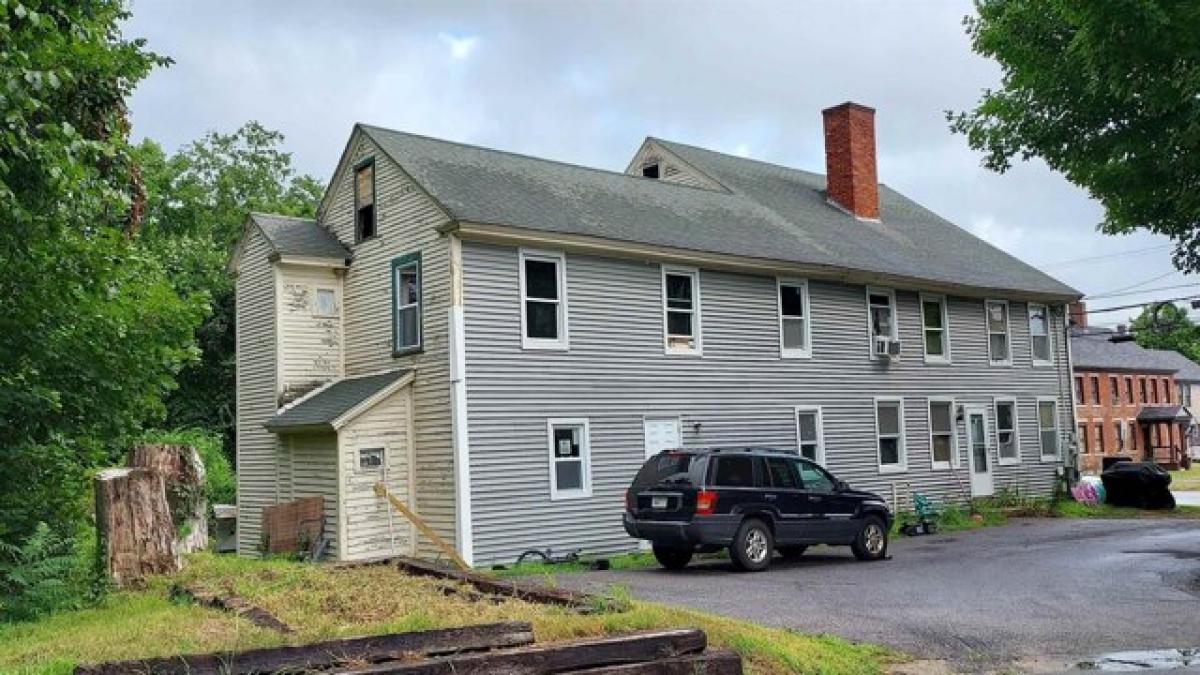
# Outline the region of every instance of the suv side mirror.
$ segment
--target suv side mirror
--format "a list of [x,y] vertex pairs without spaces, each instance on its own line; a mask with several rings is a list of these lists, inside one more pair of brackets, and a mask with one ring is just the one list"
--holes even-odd
[[845,491],[849,489],[849,484],[842,480],[836,480],[834,484],[834,492],[841,492]]

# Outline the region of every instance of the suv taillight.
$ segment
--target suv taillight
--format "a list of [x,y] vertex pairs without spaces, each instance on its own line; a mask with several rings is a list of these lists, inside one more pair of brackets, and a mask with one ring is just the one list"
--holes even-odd
[[715,511],[718,495],[717,491],[707,490],[701,490],[697,493],[696,502],[696,515],[712,515]]
[[625,507],[625,511],[634,511],[634,497],[631,490],[626,490],[624,497]]

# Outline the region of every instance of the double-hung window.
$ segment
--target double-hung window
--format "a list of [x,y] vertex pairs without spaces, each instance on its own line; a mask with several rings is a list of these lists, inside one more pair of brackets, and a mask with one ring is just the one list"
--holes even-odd
[[1040,454],[1043,461],[1056,461],[1059,457],[1059,435],[1057,401],[1051,398],[1038,398],[1037,403],[1037,412],[1039,435]]
[[944,296],[920,294],[925,361],[931,363],[950,363],[950,340],[949,336],[947,304]]
[[565,259],[562,253],[541,252],[522,249],[519,253],[521,308],[522,347],[526,349],[552,349],[565,350],[569,347],[567,313]]
[[1109,376],[1110,396],[1109,398],[1111,405],[1115,406],[1120,404],[1121,399],[1119,386],[1120,382],[1119,378],[1116,376]]
[[798,447],[801,456],[818,463],[825,463],[825,458],[821,412],[820,407],[812,407],[798,406],[795,410]]
[[1036,366],[1052,365],[1048,310],[1047,305],[1030,303],[1028,308],[1032,363]]
[[1101,402],[1100,379],[1098,375],[1093,375],[1090,377],[1091,387],[1091,399],[1092,405],[1099,406]]
[[1019,437],[1017,425],[1017,408],[1015,399],[996,399],[994,403],[998,446],[998,458],[999,464],[1012,464],[1020,461]]
[[1089,435],[1087,431],[1087,424],[1081,423],[1078,426],[1078,434],[1079,442],[1082,454],[1090,454],[1090,446]]
[[786,280],[780,279],[777,284],[778,290],[780,344],[782,358],[806,358],[811,356],[811,329],[809,311],[808,287],[806,281]]
[[1094,425],[1095,439],[1095,448],[1097,453],[1101,454],[1105,454],[1105,450],[1104,433],[1103,435],[1104,428],[1102,423],[1097,423]]
[[312,309],[313,317],[324,318],[336,318],[338,315],[338,309],[336,299],[336,290],[332,288],[327,288],[319,287],[314,290]]
[[663,266],[662,270],[664,338],[665,351],[669,354],[700,354],[702,350],[699,277],[699,271],[693,268],[676,268]]
[[549,448],[551,500],[587,497],[591,496],[590,449],[588,421],[584,418],[573,418],[569,419],[550,419],[547,423],[547,432]]
[[1116,451],[1119,452],[1126,450],[1126,427],[1124,421],[1120,420],[1114,422],[1114,430],[1116,442]]
[[1125,378],[1126,402],[1132,405],[1135,401],[1134,382],[1132,376],[1126,376]]
[[954,401],[950,399],[930,399],[928,403],[929,425],[931,456],[931,464],[933,469],[948,469],[958,464],[954,428]]
[[883,339],[898,340],[898,331],[896,317],[896,302],[894,290],[868,287],[866,291],[868,308],[868,322],[870,342],[870,354],[872,359],[876,358],[876,341]]
[[1011,360],[1009,321],[1009,306],[1006,300],[986,300],[985,305],[986,325],[988,337],[989,361],[992,365],[1011,365]]
[[875,402],[877,447],[877,459],[880,473],[901,472],[907,470],[903,417],[903,400],[896,398],[877,398]]
[[393,354],[398,355],[420,350],[422,346],[422,287],[421,254],[417,252],[398,257],[392,261],[393,338]]
[[377,233],[375,166],[373,158],[368,158],[355,167],[354,181],[355,195],[355,232],[356,242],[360,242],[374,237]]

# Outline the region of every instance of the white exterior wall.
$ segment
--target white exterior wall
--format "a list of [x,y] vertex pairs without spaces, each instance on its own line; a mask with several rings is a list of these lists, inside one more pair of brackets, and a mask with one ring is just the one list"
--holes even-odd
[[[340,274],[327,267],[278,264],[276,270],[278,323],[279,327],[278,352],[278,392],[281,400],[286,402],[340,376],[342,371],[342,330],[341,325],[342,289]],[[318,289],[329,289],[335,293],[335,314],[331,316],[318,316],[315,311],[315,296]]]

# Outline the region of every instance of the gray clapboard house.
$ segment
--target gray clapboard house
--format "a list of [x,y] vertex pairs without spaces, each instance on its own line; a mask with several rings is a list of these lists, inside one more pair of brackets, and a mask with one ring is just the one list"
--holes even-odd
[[325,528],[335,559],[352,560],[402,553],[435,554],[435,550],[371,491],[381,480],[473,564],[510,560],[530,547],[612,552],[634,547],[620,525],[624,490],[646,455],[665,447],[758,444],[790,449],[824,462],[836,475],[903,505],[916,490],[953,502],[1005,489],[1047,495],[1071,455],[1072,401],[1064,306],[1081,295],[877,182],[873,109],[848,103],[824,111],[827,176],[647,137],[624,173],[594,169],[361,125],[355,127],[314,221],[251,215],[230,265],[237,277],[239,548],[250,555],[260,548],[262,506],[313,494],[326,497]]

